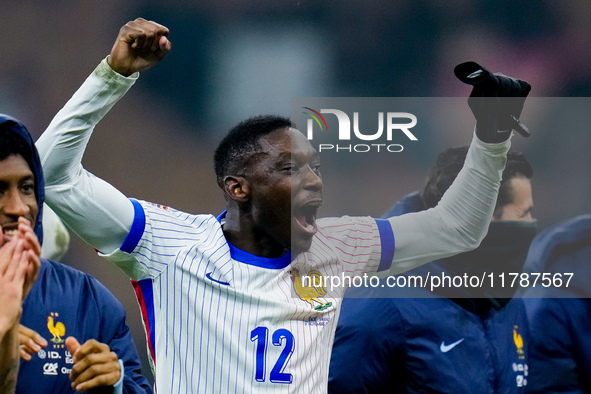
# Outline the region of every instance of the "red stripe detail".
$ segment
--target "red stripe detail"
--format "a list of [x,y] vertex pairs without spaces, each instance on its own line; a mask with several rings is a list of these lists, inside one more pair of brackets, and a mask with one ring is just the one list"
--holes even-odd
[[313,109],[308,107],[304,107],[304,108],[309,110],[313,112],[320,117],[325,125],[325,126],[328,132],[328,127],[326,122],[323,116],[317,111]]
[[150,334],[151,330],[149,321],[147,308],[144,300],[144,296],[141,288],[138,281],[131,280],[132,285],[133,285],[141,312],[143,322],[144,322],[147,340],[148,345],[154,366],[155,366],[156,362],[154,349],[154,345],[152,343]]

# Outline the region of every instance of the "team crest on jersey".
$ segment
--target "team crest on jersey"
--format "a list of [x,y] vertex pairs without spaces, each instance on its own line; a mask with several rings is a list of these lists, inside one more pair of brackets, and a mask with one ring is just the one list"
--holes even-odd
[[324,285],[324,279],[319,271],[315,270],[309,271],[303,280],[298,269],[292,269],[290,272],[294,287],[296,293],[300,299],[308,303],[317,311],[322,311],[327,309],[332,306],[332,303],[321,300],[326,294],[326,289]]
[[518,356],[519,356],[519,359],[523,359],[525,358],[523,349],[524,345],[523,337],[519,334],[517,325],[514,325],[513,330],[513,335],[514,343],[516,347]]
[[51,312],[47,319],[47,327],[51,335],[54,336],[49,340],[54,343],[53,348],[63,348],[64,339],[63,338],[66,334],[66,330],[65,325],[61,322],[57,321],[60,315],[56,312]]

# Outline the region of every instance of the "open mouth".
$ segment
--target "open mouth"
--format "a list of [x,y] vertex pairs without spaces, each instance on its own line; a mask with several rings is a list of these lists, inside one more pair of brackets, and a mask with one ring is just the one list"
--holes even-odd
[[316,221],[317,216],[317,212],[319,208],[322,204],[322,200],[314,200],[305,204],[298,208],[294,212],[294,219],[301,229],[307,233],[311,234],[315,234],[317,230]]
[[18,227],[17,225],[9,224],[4,224],[6,225],[2,226],[2,233],[4,237],[8,237],[8,239],[12,238],[13,237],[18,233]]

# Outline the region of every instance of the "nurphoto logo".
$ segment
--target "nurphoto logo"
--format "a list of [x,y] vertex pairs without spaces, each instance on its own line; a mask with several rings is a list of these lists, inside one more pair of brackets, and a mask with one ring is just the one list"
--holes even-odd
[[[341,110],[335,109],[322,109],[318,111],[309,107],[303,107],[307,112],[302,112],[310,117],[307,121],[307,140],[314,141],[314,127],[322,132],[332,132],[333,128],[329,129],[327,121],[323,114],[330,114],[335,116],[338,123],[338,129],[337,133],[338,143],[319,143],[318,151],[352,152],[363,153],[372,151],[403,152],[402,144],[391,143],[394,136],[401,133],[412,141],[418,141],[417,137],[409,130],[417,125],[417,118],[414,114],[406,112],[377,112],[378,123],[377,131],[361,131],[359,126],[360,120],[359,112],[353,112],[353,122],[348,114]],[[356,140],[363,141],[366,143],[350,143]]]

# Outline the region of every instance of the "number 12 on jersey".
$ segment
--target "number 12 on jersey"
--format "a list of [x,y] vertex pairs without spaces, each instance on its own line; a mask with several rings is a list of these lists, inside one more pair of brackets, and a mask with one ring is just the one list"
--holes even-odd
[[[270,373],[269,380],[273,383],[291,384],[293,379],[292,374],[283,372],[293,352],[295,347],[293,334],[288,329],[279,329],[273,332],[272,339],[273,346],[280,346],[284,343],[286,343],[279,357],[275,363]],[[251,331],[251,341],[256,343],[256,363],[255,380],[259,382],[264,382],[266,374],[267,350],[269,332],[269,328],[259,326]]]

